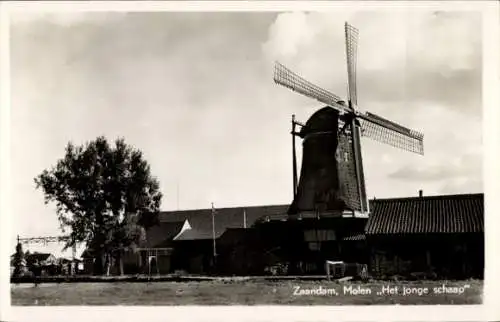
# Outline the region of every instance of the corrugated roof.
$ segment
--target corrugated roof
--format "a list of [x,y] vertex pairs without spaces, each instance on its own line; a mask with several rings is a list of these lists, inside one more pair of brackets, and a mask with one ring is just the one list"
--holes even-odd
[[256,236],[256,230],[252,228],[228,228],[220,237],[218,243],[221,245],[232,245],[236,243],[243,242],[248,242],[253,240]]
[[140,247],[149,248],[157,248],[165,246],[168,246],[169,242],[178,234],[181,232],[182,227],[184,223],[183,221],[175,221],[171,222],[161,222],[157,225],[150,227],[146,232],[146,243]]
[[363,234],[352,234],[354,235],[350,235],[343,238],[344,241],[359,241],[367,239],[365,238],[367,237]]
[[461,233],[484,232],[484,194],[463,194],[461,195],[452,195],[417,197],[392,199],[379,199],[371,200],[370,205],[371,212],[365,230],[366,234],[404,234],[427,233]]
[[[197,240],[213,239],[213,235],[212,231],[193,229],[188,229],[183,232],[174,240],[176,241]],[[216,238],[218,237],[217,235]]]
[[[251,227],[259,218],[267,216],[273,216],[286,214],[289,205],[275,205],[271,206],[257,206],[245,207],[223,208],[216,208],[215,221],[215,238],[220,237],[227,228],[244,228],[244,219],[246,216],[246,227]],[[212,211],[209,209],[186,210],[180,211],[168,211],[159,213],[159,220],[161,223],[174,222],[182,222],[187,219],[191,226],[192,230],[186,230],[175,240],[212,239]]]

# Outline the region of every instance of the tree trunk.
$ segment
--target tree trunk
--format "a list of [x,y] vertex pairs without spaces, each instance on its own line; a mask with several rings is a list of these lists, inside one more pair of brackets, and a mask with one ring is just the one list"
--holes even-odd
[[123,259],[123,255],[122,251],[120,251],[118,257],[119,255],[119,272],[120,276],[124,275],[124,270]]
[[117,251],[115,256],[113,258],[115,261],[114,266],[117,270],[119,275],[121,276],[124,275],[124,271],[123,256],[123,250],[118,250],[120,251]]
[[93,212],[95,216],[96,222],[96,227],[94,232],[95,234],[95,238],[93,241],[93,243],[97,249],[98,253],[95,262],[95,267],[98,269],[95,271],[96,275],[103,275],[104,271],[104,265],[106,261],[106,256],[107,254],[103,246],[104,245],[105,237],[102,230],[104,226],[103,218],[102,213],[95,209]]
[[103,256],[102,252],[99,252],[95,259],[94,266],[94,272],[93,270],[94,275],[102,275],[103,273]]
[[106,276],[109,276],[110,274],[111,262],[111,258],[109,254],[106,254]]

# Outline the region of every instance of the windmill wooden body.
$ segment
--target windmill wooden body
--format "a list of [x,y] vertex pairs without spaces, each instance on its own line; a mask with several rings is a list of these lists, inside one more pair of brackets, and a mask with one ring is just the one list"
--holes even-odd
[[[306,80],[276,61],[274,73],[274,82],[327,105],[313,114],[305,124],[297,121],[292,117],[293,161],[293,185],[294,199],[288,211],[289,216],[303,216],[311,213],[315,216],[347,214],[366,216],[369,212],[364,175],[360,140],[361,135],[414,153],[423,154],[423,134],[405,127],[372,113],[358,111],[357,106],[356,68],[358,35],[358,30],[346,22],[345,27],[346,50],[348,82],[348,97],[345,102],[338,96]],[[297,171],[295,145],[295,136],[303,138],[303,154],[300,180],[297,180]]]

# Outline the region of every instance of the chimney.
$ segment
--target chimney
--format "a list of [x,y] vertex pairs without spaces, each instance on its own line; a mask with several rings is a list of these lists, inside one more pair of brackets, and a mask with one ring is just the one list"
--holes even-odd
[[423,190],[419,190],[419,197],[422,198],[423,196]]

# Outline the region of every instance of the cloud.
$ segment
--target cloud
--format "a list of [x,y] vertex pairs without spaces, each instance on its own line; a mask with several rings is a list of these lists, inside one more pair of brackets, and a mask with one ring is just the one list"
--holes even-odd
[[[358,63],[357,68],[359,108],[379,115],[424,133],[425,156],[418,156],[365,139],[362,142],[365,173],[369,194],[393,196],[413,193],[423,187],[426,191],[467,192],[469,187],[468,182],[475,187],[482,187],[482,113],[481,80],[482,76],[481,15],[476,12],[434,12],[426,10],[376,12],[364,11],[359,12],[285,13],[279,15],[270,29],[268,39],[262,48],[269,61],[278,60],[302,76],[344,98],[347,80],[343,21],[348,21],[359,29]],[[312,102],[294,93],[289,95],[298,108]]]
[[415,167],[406,165],[388,175],[390,178],[416,181],[439,181],[451,179],[466,179],[470,178],[476,180],[482,177],[481,168],[482,170],[482,164],[481,155],[477,154],[464,154],[459,157],[443,160],[437,160],[425,161]]
[[483,158],[482,135],[482,124],[481,117],[472,117],[460,110],[451,110],[442,106],[429,103],[416,112],[409,113],[408,118],[413,126],[421,123],[424,136],[424,156],[416,160],[410,160],[408,156],[402,156],[399,163],[386,175],[390,179],[405,182],[424,182],[433,183],[442,187],[447,186],[448,188],[438,188],[444,191],[457,191],[463,188],[462,192],[467,192],[467,182],[474,183],[474,186],[482,186],[482,164]]
[[18,27],[25,25],[32,25],[36,23],[49,23],[53,25],[57,25],[63,27],[70,27],[85,24],[104,24],[109,23],[114,20],[119,20],[125,17],[128,13],[124,12],[88,12],[80,11],[58,12],[51,12],[29,11],[15,12],[15,11],[9,14],[11,26]]
[[484,188],[482,180],[478,178],[474,179],[456,178],[451,178],[441,186],[437,193],[444,194],[458,194],[466,192],[469,193],[484,193]]
[[[269,29],[269,41],[264,45],[264,49],[269,55],[278,57],[281,56],[296,56],[304,47],[312,45],[320,29],[316,29],[311,26],[310,14],[303,12],[291,12],[279,14],[273,24]],[[286,35],[284,34],[286,30]]]
[[[393,197],[417,194],[418,188],[428,192],[468,190],[461,180],[474,180],[480,171],[478,165],[482,152],[480,102],[480,46],[474,41],[474,17],[461,13],[433,20],[433,14],[360,13],[127,13],[52,16],[16,22],[11,30],[12,145],[13,187],[15,222],[21,234],[57,233],[57,221],[52,208],[44,206],[42,193],[33,189],[33,177],[60,157],[68,139],[80,143],[102,134],[110,138],[123,135],[128,142],[143,150],[165,194],[163,209],[176,208],[176,182],[180,185],[180,209],[208,207],[213,200],[217,206],[288,203],[291,199],[291,165],[290,118],[293,113],[304,122],[321,104],[278,87],[272,81],[272,61],[278,59],[311,80],[342,96],[346,91],[343,22],[348,20],[361,30],[358,72],[359,107],[424,132],[426,156],[413,155],[367,139],[363,139],[363,158],[369,195]],[[456,163],[457,179],[417,181],[389,176],[393,172],[448,164],[452,159]],[[40,225],[28,225],[35,215]],[[451,28],[449,40],[443,36]]]
[[264,51],[269,58],[280,60],[306,78],[341,96],[345,92],[346,80],[343,23],[347,19],[360,30],[358,62],[358,99],[361,109],[370,111],[424,133],[425,156],[421,157],[399,151],[368,140],[363,140],[363,154],[368,187],[373,191],[396,191],[396,186],[405,183],[409,186],[425,185],[430,190],[467,192],[468,181],[480,187],[482,180],[482,127],[480,15],[473,13],[448,12],[444,13],[420,12],[406,14],[385,12],[380,14],[362,13],[340,16],[328,13],[304,13],[282,14],[271,28],[268,41],[264,46]]
[[330,90],[341,97],[346,94],[346,65],[343,22],[347,20],[359,29],[358,66],[357,70],[358,84],[358,99],[361,108],[366,110],[374,102],[423,102],[430,101],[441,104],[451,109],[459,109],[473,113],[480,111],[481,103],[481,15],[475,12],[442,12],[438,14],[428,11],[403,12],[399,11],[373,12],[365,11],[351,14],[327,13],[311,13],[297,12],[280,14],[270,28],[268,41],[262,46],[269,60],[279,60],[309,80]]

